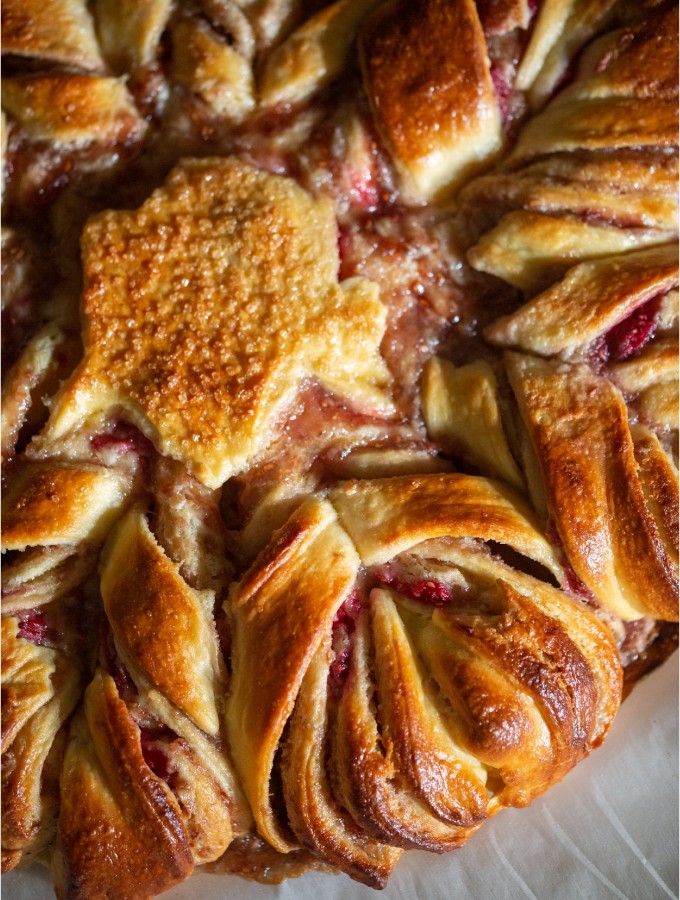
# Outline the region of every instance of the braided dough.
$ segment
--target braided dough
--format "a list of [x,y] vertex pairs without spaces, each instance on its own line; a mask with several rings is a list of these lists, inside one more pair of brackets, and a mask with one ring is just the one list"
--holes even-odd
[[316,868],[381,888],[407,850],[455,851],[504,808],[528,806],[604,742],[623,697],[677,646],[678,504],[677,5],[661,0],[339,0],[9,1],[3,5],[3,342],[2,870],[44,862],[61,900],[150,899],[203,869],[274,883]]

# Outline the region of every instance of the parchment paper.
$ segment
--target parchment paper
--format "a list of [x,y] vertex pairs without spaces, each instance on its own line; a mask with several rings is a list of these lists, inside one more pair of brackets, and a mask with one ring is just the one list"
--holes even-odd
[[[262,886],[229,876],[194,875],[188,882],[163,895],[170,900],[434,900],[596,900],[615,898],[630,900],[660,900],[678,895],[678,654],[638,685],[623,705],[603,746],[528,809],[504,811],[481,829],[463,849],[441,856],[412,851],[404,855],[384,892],[377,893],[344,877],[311,873],[278,886]],[[54,896],[46,870],[34,868],[9,874],[1,880],[5,900],[46,900]]]

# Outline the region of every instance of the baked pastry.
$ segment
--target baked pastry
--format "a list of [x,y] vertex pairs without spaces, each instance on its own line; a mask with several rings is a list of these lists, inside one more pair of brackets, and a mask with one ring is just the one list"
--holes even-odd
[[203,868],[273,882],[318,867],[381,888],[405,849],[455,850],[501,809],[528,805],[603,742],[625,693],[675,649],[678,617],[677,345],[677,8],[671,3],[405,0],[214,0],[135,3],[7,0],[3,5],[4,266],[2,728],[3,871],[38,860],[48,865],[59,898],[152,897]]

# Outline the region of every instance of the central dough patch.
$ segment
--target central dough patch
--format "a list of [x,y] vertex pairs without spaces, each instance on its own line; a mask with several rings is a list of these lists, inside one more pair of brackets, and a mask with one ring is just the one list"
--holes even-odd
[[245,467],[272,440],[282,409],[291,402],[303,379],[315,378],[363,412],[385,415],[393,411],[385,389],[390,377],[378,350],[385,326],[385,313],[376,285],[360,277],[338,282],[337,226],[330,201],[310,195],[291,179],[261,171],[235,158],[183,161],[137,211],[108,211],[89,221],[83,236],[85,340],[85,359],[61,394],[48,427],[48,437],[56,438],[81,425],[94,413],[121,407],[164,453],[182,461],[207,485],[214,488]]

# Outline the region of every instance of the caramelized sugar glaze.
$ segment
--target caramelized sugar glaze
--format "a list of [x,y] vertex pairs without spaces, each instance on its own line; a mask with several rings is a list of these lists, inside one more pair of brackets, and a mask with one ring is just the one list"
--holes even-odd
[[49,865],[58,897],[150,897],[185,879],[199,866],[272,883],[316,866],[382,887],[405,848],[445,851],[459,846],[502,807],[527,805],[603,741],[623,694],[677,645],[677,8],[671,3],[432,0],[113,2],[3,2],[3,669],[3,870],[37,860]]

